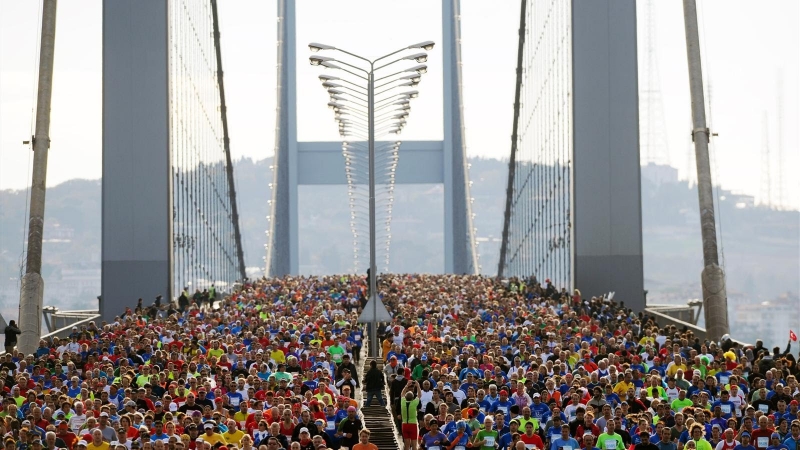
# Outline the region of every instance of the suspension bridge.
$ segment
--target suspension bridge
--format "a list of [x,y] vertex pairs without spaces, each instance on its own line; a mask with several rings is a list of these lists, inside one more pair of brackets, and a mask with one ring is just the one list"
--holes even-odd
[[[103,2],[103,86],[102,289],[99,314],[80,317],[111,320],[136,298],[175,298],[183,290],[225,290],[246,277],[227,120],[222,56],[225,42],[220,32],[216,1],[177,0],[145,2],[126,0]],[[554,285],[570,289],[578,286],[591,296],[613,291],[636,311],[645,309],[642,252],[636,16],[635,1],[604,0],[591,2],[521,1],[514,119],[501,255],[497,267],[499,276],[550,277]],[[298,187],[302,185],[347,185],[354,246],[353,271],[365,270],[366,142],[361,123],[342,120],[343,82],[355,83],[347,75],[319,76],[329,94],[343,142],[301,142],[297,135],[297,16],[294,0],[277,1],[277,117],[273,184],[264,188],[264,202],[270,201],[264,274],[270,276],[299,275]],[[376,146],[378,197],[381,262],[390,259],[393,191],[396,184],[431,183],[444,185],[444,273],[481,273],[474,230],[464,128],[459,0],[442,0],[442,27],[435,40],[443,49],[443,87],[443,140],[402,142],[399,135],[412,91],[399,94],[397,125]],[[409,65],[383,81],[391,87],[416,85],[423,70],[416,47],[408,47]],[[38,304],[37,315],[42,316],[42,295],[38,291]]]

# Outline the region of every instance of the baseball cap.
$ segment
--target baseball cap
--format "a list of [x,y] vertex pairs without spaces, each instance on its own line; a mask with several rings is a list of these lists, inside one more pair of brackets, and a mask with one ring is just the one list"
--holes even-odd
[[740,437],[746,437],[750,438],[751,436],[749,432],[746,431],[741,433]]
[[780,439],[780,435],[776,432],[771,434],[771,439]]
[[349,406],[347,409],[348,412],[352,411],[355,412],[356,410],[357,409],[353,406]]
[[86,446],[88,445],[87,441],[83,440],[79,440],[76,444],[78,446]]
[[302,433],[309,433],[309,432],[308,428],[304,427],[302,428],[301,428],[299,432]]
[[203,426],[205,428],[213,428],[214,426],[214,424],[210,422],[205,422]]

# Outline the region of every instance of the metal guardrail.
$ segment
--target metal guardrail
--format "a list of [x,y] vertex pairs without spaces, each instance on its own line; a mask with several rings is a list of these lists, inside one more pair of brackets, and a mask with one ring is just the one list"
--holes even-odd
[[[706,330],[694,324],[681,320],[664,313],[656,308],[645,308],[645,312],[650,315],[656,317],[658,323],[662,328],[666,325],[673,325],[680,329],[685,328],[692,331],[694,335],[702,341],[706,340],[707,337]],[[752,346],[752,344],[742,342],[734,339],[733,341],[738,343],[744,347]]]
[[98,313],[95,313],[95,315],[87,316],[81,320],[74,322],[72,322],[65,326],[42,336],[42,339],[57,337],[59,338],[68,337],[71,332],[73,327],[77,327],[79,328],[83,325],[88,325],[92,321],[100,321],[102,316]]
[[[95,311],[95,315],[87,316],[81,320],[72,322],[65,326],[56,330],[41,336],[41,339],[47,339],[55,337],[62,338],[68,337],[71,332],[73,327],[79,327],[79,328],[83,325],[88,325],[92,321],[101,321],[101,315]],[[4,354],[6,352],[0,348],[0,354]],[[4,342],[4,337],[0,336],[0,337]]]

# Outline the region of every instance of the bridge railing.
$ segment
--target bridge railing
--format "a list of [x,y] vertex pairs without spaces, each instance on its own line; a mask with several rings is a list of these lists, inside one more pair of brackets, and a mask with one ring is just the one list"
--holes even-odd
[[[668,325],[673,325],[678,328],[681,329],[685,328],[692,331],[695,337],[699,338],[702,343],[707,337],[706,329],[700,327],[695,324],[685,321],[669,315],[657,308],[648,307],[644,309],[646,313],[655,317],[658,324],[662,328]],[[744,347],[751,346],[752,344],[739,341],[735,339],[733,341],[738,343]]]

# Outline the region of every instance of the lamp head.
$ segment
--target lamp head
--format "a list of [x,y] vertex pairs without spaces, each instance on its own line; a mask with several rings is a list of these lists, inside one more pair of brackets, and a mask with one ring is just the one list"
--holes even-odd
[[328,50],[335,49],[335,47],[329,45],[317,43],[310,43],[309,46],[308,44],[309,48],[312,52],[317,52],[321,50]]
[[309,58],[309,60],[311,65],[316,66],[320,65],[332,59],[333,58],[323,56],[313,55]]
[[[341,69],[341,67],[329,61],[325,60],[318,65],[321,65],[327,68],[334,69]],[[313,62],[312,65],[314,65]]]
[[422,77],[418,74],[411,74],[413,75],[408,75],[398,78],[401,80],[409,80],[413,83],[419,83]]
[[429,51],[433,49],[435,44],[434,41],[424,41],[419,43],[412,45],[407,48],[412,49],[418,49],[420,48],[426,51]]
[[425,53],[415,53],[417,54],[410,55],[403,58],[403,59],[408,60],[414,60],[418,63],[425,63],[427,60],[428,55]]

